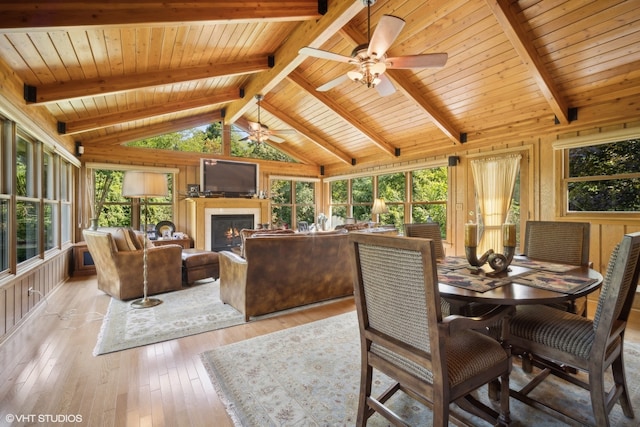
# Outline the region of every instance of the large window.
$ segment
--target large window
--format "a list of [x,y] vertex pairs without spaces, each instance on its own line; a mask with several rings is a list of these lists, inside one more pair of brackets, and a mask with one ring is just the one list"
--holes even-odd
[[273,227],[284,227],[297,228],[299,223],[303,221],[312,224],[316,222],[315,203],[315,181],[279,179],[271,179],[272,220]]
[[0,121],[0,272],[16,273],[21,264],[45,258],[49,252],[60,249],[62,245],[70,243],[72,237],[73,223],[71,206],[73,190],[73,167],[62,155],[45,143],[37,140],[22,130],[14,123],[8,120]]
[[356,177],[349,179],[340,179],[329,182],[331,223],[333,227],[345,223],[349,217],[358,222],[367,222],[372,221],[371,209],[375,198],[383,198],[388,208],[388,213],[379,215],[379,223],[383,225],[393,225],[402,231],[404,224],[412,222],[416,223],[434,221],[440,224],[443,237],[446,237],[448,186],[448,168],[444,166],[372,176]]
[[98,221],[100,227],[122,226],[143,229],[146,221],[148,229],[152,229],[161,221],[173,221],[173,173],[167,173],[167,178],[169,189],[167,197],[159,198],[151,198],[147,199],[148,213],[147,217],[144,208],[144,200],[129,198],[122,196],[122,186],[124,174],[123,170],[98,168],[93,169],[93,173],[88,175],[92,177],[94,191],[89,193],[89,197],[93,199],[93,206],[92,210]]
[[566,171],[567,211],[572,212],[640,212],[640,138],[633,138],[607,143],[566,149],[567,167]]

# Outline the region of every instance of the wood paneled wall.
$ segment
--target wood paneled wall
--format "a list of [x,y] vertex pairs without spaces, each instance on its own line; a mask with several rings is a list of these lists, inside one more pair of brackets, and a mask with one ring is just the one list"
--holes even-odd
[[[38,307],[46,303],[45,299],[60,285],[69,278],[71,262],[71,248],[67,248],[56,255],[36,265],[28,270],[3,284],[0,288],[0,344]],[[34,288],[34,292],[29,295],[29,288]]]

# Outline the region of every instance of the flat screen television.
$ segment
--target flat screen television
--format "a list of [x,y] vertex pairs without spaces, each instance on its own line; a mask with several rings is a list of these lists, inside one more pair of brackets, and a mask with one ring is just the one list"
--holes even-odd
[[259,165],[254,163],[222,160],[210,159],[201,159],[200,172],[201,170],[201,191],[206,195],[228,197],[253,197],[258,191]]

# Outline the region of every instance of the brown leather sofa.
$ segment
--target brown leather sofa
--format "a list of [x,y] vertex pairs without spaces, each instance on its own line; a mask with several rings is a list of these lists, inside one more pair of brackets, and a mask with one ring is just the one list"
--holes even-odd
[[[131,229],[115,227],[96,230],[83,230],[83,235],[96,267],[98,288],[108,294],[121,300],[143,297],[143,252],[142,245],[137,236]],[[178,290],[182,288],[182,247],[178,245],[165,245],[156,247],[150,246],[147,251],[148,281],[148,295]]]
[[244,246],[244,258],[237,254],[229,251],[219,252],[220,272],[220,295],[223,302],[229,304],[244,314],[246,320],[252,317],[321,301],[353,294],[353,283],[348,232],[320,232],[319,233],[254,235],[245,239]]

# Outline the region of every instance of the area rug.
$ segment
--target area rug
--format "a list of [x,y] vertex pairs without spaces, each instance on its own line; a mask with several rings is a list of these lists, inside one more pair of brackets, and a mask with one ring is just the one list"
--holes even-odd
[[[356,313],[350,312],[345,314],[225,346],[203,353],[201,357],[213,383],[235,425],[248,427],[283,426],[355,426],[359,390],[360,348]],[[591,414],[589,394],[552,377],[541,384],[531,396],[544,396],[583,414]],[[511,411],[513,426],[565,426],[561,422],[512,398]],[[401,393],[388,402],[399,414],[409,420],[410,425],[423,426],[431,425],[431,411]],[[640,345],[626,342],[625,348],[628,382],[636,414],[640,414]],[[627,419],[622,413],[620,406],[616,404],[610,416],[611,426],[638,426],[638,420]],[[511,377],[511,388],[522,386],[528,376],[515,364]],[[471,425],[486,426],[487,422],[464,413],[452,404],[452,409]],[[391,383],[389,378],[377,372],[373,388],[379,393]],[[385,426],[389,423],[377,414],[369,420],[368,426]],[[481,400],[488,402],[485,386],[475,394]]]
[[112,298],[103,322],[93,354],[98,355],[192,335],[236,325],[244,323],[244,316],[232,307],[220,301],[219,290],[219,281],[199,282],[188,288],[155,296],[164,302],[152,308],[140,309],[131,308],[130,303]]

